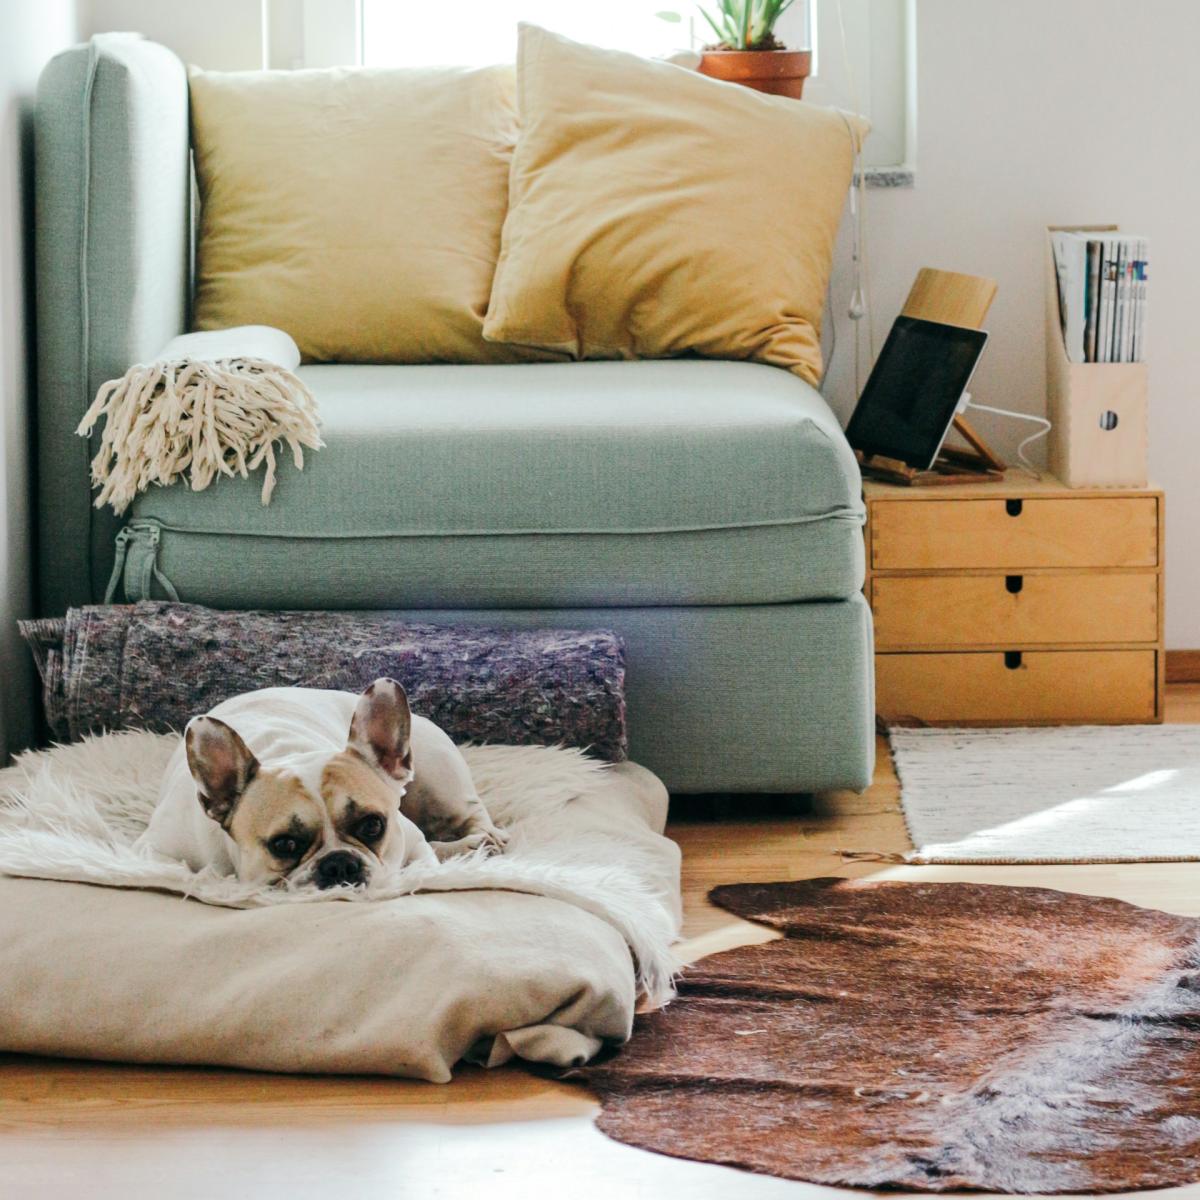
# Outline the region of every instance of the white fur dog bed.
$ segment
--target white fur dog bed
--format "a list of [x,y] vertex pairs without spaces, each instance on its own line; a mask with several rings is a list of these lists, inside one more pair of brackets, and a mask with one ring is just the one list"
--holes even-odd
[[380,1073],[446,1081],[460,1058],[495,1065],[515,1056],[561,1065],[578,1064],[628,1036],[639,991],[654,1004],[669,999],[674,965],[669,948],[679,924],[678,847],[662,836],[667,798],[661,782],[636,764],[605,765],[569,749],[466,747],[467,760],[492,817],[512,833],[506,854],[411,867],[353,900],[329,900],[317,894],[252,889],[237,881],[147,857],[131,848],[153,810],[161,773],[176,741],[175,736],[126,731],[24,756],[0,774],[0,1050],[130,1061],[215,1064],[283,1071]]

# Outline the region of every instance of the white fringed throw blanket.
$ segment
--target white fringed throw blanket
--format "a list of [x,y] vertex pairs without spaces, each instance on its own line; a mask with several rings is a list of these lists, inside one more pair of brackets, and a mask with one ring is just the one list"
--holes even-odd
[[286,442],[298,470],[303,468],[303,448],[321,449],[315,399],[294,372],[301,359],[296,343],[283,331],[266,326],[243,326],[224,330],[187,334],[171,340],[151,363],[134,365],[120,378],[104,383],[76,432],[88,437],[101,415],[106,417],[100,448],[92,463],[92,478],[99,491],[94,504],[122,514],[137,495],[154,484],[169,485],[186,473],[192,490],[203,490],[219,475],[244,476],[266,463],[261,502],[268,505],[276,482],[275,442]]

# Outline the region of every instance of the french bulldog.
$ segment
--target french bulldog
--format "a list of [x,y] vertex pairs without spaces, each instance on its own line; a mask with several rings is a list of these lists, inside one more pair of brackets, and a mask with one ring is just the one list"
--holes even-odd
[[485,847],[502,850],[506,836],[492,823],[459,749],[435,723],[412,714],[402,685],[381,677],[360,694],[307,688],[269,688],[236,696],[191,721],[165,773],[159,801],[139,844],[147,849],[187,863],[194,871],[210,867],[246,882],[322,889],[365,886],[377,872]]

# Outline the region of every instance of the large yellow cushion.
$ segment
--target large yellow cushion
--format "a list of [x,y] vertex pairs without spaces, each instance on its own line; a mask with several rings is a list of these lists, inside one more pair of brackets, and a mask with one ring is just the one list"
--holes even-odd
[[508,173],[517,124],[512,67],[475,70],[330,70],[191,74],[192,132],[201,203],[195,323],[200,330],[255,323],[276,326],[292,334],[307,361],[378,362],[493,362],[532,358],[531,353],[485,342],[481,334],[506,206]]
[[513,157],[509,205],[484,333],[486,338],[555,350],[580,358],[657,357],[692,352],[717,357],[758,360],[790,368],[814,385],[821,375],[819,330],[834,241],[852,173],[853,139],[865,135],[866,123],[807,103],[761,94],[665,63],[578,44],[527,24],[520,31],[517,84],[521,131]]

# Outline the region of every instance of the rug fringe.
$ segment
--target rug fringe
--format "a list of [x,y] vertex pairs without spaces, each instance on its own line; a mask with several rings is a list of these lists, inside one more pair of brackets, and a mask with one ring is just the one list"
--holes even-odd
[[868,850],[851,850],[839,849],[837,852],[844,862],[872,862],[905,864],[912,861],[906,856],[899,853]]
[[1104,865],[1139,863],[1184,863],[1200,861],[1200,855],[1047,858],[1014,857],[976,858],[920,855],[915,850],[909,854],[864,850],[851,850],[839,849],[835,851],[844,862],[869,862],[913,866],[950,865],[979,866]]

